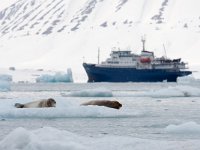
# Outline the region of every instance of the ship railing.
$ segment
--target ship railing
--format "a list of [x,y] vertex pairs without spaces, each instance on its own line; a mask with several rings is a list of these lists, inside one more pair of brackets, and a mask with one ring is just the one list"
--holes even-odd
[[152,64],[153,67],[157,69],[186,69],[187,68],[184,63],[182,64],[174,63],[176,64]]
[[94,66],[98,67],[102,67],[111,68],[136,68],[136,65],[121,65],[107,64],[97,64]]

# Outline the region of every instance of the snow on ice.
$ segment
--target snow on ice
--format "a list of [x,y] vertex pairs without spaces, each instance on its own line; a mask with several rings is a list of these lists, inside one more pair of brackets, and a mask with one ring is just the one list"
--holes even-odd
[[112,97],[113,95],[111,90],[104,88],[98,88],[94,89],[88,89],[77,91],[72,92],[67,96],[78,97]]
[[157,150],[169,150],[171,149],[182,150],[182,148],[189,149],[197,150],[199,148],[200,144],[199,140],[189,140],[186,142],[182,141],[178,142],[174,141],[165,141],[159,140],[141,139],[132,137],[124,136],[105,136],[97,138],[88,137],[79,135],[65,130],[59,130],[55,128],[49,127],[43,127],[38,129],[32,130],[28,130],[24,128],[20,127],[17,128],[4,138],[0,143],[0,149],[7,150],[48,150],[64,150],[68,149],[73,150],[112,150],[110,149],[120,150],[124,149],[129,150],[150,150],[148,149]]
[[66,100],[65,98],[63,99],[56,99],[57,105],[56,103],[56,108],[25,108],[21,109],[17,108],[14,107],[14,104],[18,102],[24,103],[31,102],[27,100],[1,100],[0,103],[0,119],[4,119],[27,118],[63,118],[84,117],[82,118],[89,117],[125,117],[140,116],[144,114],[136,111],[133,112],[125,109],[123,109],[117,110],[101,106],[80,106],[81,102],[72,101]]
[[169,133],[180,134],[200,134],[200,125],[195,122],[186,122],[188,123],[184,123],[179,125],[168,125],[165,130],[167,130],[165,131]]
[[132,113],[130,112],[112,109],[104,107],[96,106],[67,106],[69,107],[55,108],[28,108],[20,109],[16,108],[12,108],[8,109],[0,110],[0,119],[9,118],[7,119],[11,118],[15,119],[16,118],[66,118],[83,117],[81,118],[90,117],[128,117],[140,115],[141,114],[135,114],[135,112]]
[[164,98],[169,97],[196,97],[200,96],[200,89],[195,87],[183,85],[179,85],[175,86],[171,86],[164,88],[153,90],[146,91],[137,93],[130,94],[129,92],[128,96],[145,97],[160,97]]
[[200,80],[195,78],[195,77],[192,76],[194,75],[188,75],[190,76],[179,77],[177,78],[177,82],[180,83],[191,83],[200,82]]
[[198,87],[194,87],[190,85],[186,85],[184,84],[182,85],[177,85],[169,86],[157,89],[150,89],[142,91],[136,92],[127,91],[119,92],[113,92],[114,97],[115,96],[122,97],[146,97],[159,98],[176,97],[199,97],[200,95],[200,89]]
[[150,92],[150,95],[153,97],[185,97],[196,96],[200,96],[200,89],[198,88],[193,87],[189,86],[184,86],[178,85],[180,86],[170,87],[166,88],[155,91]]
[[155,97],[185,97],[196,96],[200,96],[200,89],[198,88],[193,87],[189,86],[177,85],[179,86],[173,86],[166,88],[154,91],[148,92],[150,93],[143,94],[145,95]]

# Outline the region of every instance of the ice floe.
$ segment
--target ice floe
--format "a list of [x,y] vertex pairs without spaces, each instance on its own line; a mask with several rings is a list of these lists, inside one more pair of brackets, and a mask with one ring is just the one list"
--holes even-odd
[[171,149],[182,150],[183,148],[189,150],[195,150],[199,149],[200,145],[199,140],[178,141],[165,141],[159,140],[141,139],[133,137],[125,136],[121,136],[107,135],[100,137],[93,137],[82,136],[65,130],[61,130],[51,127],[43,127],[38,129],[32,130],[28,130],[24,128],[19,127],[6,136],[0,143],[0,149],[5,150],[60,150],[64,150],[68,149],[73,150],[112,150],[110,149],[121,150],[123,149],[128,150],[150,150],[148,149],[155,150],[169,150]]
[[177,82],[180,83],[191,83],[200,82],[200,79],[196,79],[193,75],[188,75],[190,76],[179,77],[177,78]]
[[74,91],[65,96],[80,97],[112,97],[113,95],[111,90],[104,88],[98,88],[94,89],[86,89],[78,91]]
[[200,96],[200,89],[198,88],[193,87],[189,86],[180,86],[182,85],[178,86],[170,87],[158,90],[152,91],[148,93],[147,92],[147,96],[149,94],[154,97],[183,97],[196,96]]
[[200,97],[200,88],[184,85],[178,85],[174,86],[170,86],[165,88],[156,89],[145,91],[135,92],[129,91],[125,91],[114,93],[113,94],[114,96],[123,97],[154,97],[158,98],[175,97]]
[[[142,112],[129,110],[122,107],[120,110],[118,110],[102,106],[80,106],[81,102],[77,102],[65,100],[56,100],[57,103],[55,108],[16,108],[15,109],[14,104],[20,101],[14,100],[1,100],[0,103],[0,119],[4,119],[29,118],[81,118],[86,118],[90,117],[95,118],[99,118],[103,117],[104,118],[106,117],[111,118],[109,117],[116,118],[118,117],[123,118],[139,116],[143,116],[145,114]],[[26,103],[29,101],[21,101],[21,103]]]
[[188,122],[178,125],[168,125],[165,129],[165,131],[169,133],[180,134],[200,134],[200,125],[195,122]]

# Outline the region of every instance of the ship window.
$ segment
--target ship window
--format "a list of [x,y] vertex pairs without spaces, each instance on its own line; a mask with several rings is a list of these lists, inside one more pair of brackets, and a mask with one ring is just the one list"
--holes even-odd
[[113,64],[119,64],[119,62],[115,61],[109,61],[106,63]]

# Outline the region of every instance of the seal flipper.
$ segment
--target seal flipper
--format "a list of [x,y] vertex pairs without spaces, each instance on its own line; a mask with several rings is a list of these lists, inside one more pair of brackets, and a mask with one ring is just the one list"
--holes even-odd
[[15,103],[14,107],[15,106],[17,108],[24,108],[24,105],[19,103]]

